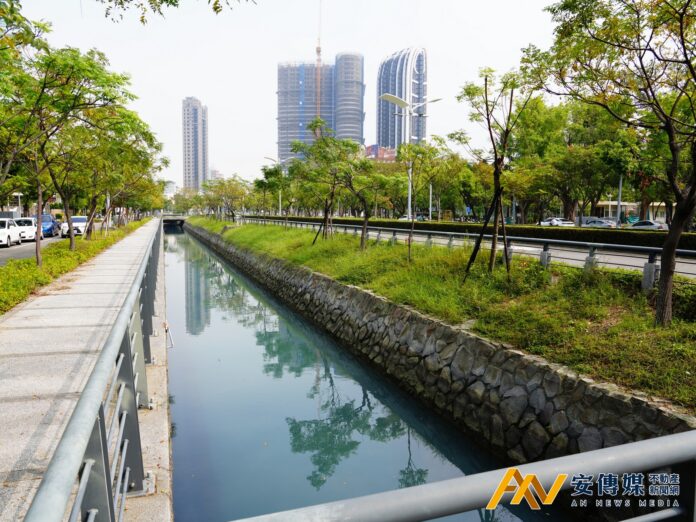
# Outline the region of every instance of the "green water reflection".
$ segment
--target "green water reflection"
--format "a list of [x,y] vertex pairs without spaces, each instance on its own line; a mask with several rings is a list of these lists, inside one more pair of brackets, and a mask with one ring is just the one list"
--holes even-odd
[[[503,466],[448,423],[437,417],[375,372],[366,367],[185,234],[166,235],[167,315],[176,343],[169,356],[172,420],[175,430],[173,449],[174,473],[174,508],[177,521],[211,520],[222,521],[426,483]],[[550,516],[513,512],[501,507],[494,514],[481,510],[452,517],[447,520],[554,520]]]

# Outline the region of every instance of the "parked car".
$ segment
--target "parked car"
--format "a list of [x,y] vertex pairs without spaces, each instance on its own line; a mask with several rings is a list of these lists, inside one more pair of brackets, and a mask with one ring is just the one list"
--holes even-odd
[[583,227],[604,228],[616,228],[616,222],[607,219],[597,218],[590,218],[582,225]]
[[668,230],[668,225],[658,222],[651,220],[642,220],[635,223],[629,228],[632,230]]
[[550,226],[571,227],[575,227],[575,222],[568,220],[558,217],[549,217],[540,222],[540,226]]
[[0,245],[3,245],[8,248],[14,243],[21,244],[22,240],[20,234],[19,228],[14,221],[14,220],[6,218],[0,218]]
[[[36,240],[36,218],[20,218],[14,220],[19,229],[22,240]],[[43,240],[43,233],[41,237]]]
[[42,232],[44,237],[53,237],[60,233],[60,227],[58,223],[52,215],[48,214],[42,214]]
[[[87,216],[74,216],[70,219],[72,219],[73,230],[75,235],[83,235],[85,231],[87,223]],[[67,220],[61,224],[61,237],[65,238],[65,237],[69,236],[69,229]]]

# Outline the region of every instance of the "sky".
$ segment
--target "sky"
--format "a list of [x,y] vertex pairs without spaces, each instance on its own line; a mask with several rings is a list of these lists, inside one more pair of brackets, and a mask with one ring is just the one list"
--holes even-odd
[[[131,75],[131,91],[139,98],[131,104],[157,135],[171,164],[161,175],[181,187],[183,176],[181,101],[188,96],[198,97],[209,110],[209,164],[227,176],[235,174],[249,180],[259,177],[261,166],[270,162],[263,157],[277,157],[277,63],[288,61],[314,61],[319,27],[319,0],[257,0],[253,3],[233,4],[221,14],[214,14],[205,0],[181,0],[181,7],[167,10],[164,17],[150,14],[146,26],[140,23],[138,10],[127,11],[119,22],[105,17],[105,6],[96,0],[22,0],[23,12],[29,19],[50,21],[53,29],[47,38],[54,47],[96,48],[106,54],[113,70]],[[545,49],[552,41],[551,16],[542,10],[552,0],[323,0],[321,34],[323,63],[332,63],[339,52],[358,52],[365,57],[365,144],[376,142],[376,84],[379,62],[394,52],[407,47],[423,47],[427,50],[429,98],[443,98],[428,107],[428,135],[445,135],[455,130],[467,129],[477,146],[485,146],[485,134],[468,120],[468,108],[454,99],[464,82],[476,80],[481,67],[491,67],[502,73],[518,66],[522,48],[532,43]]]

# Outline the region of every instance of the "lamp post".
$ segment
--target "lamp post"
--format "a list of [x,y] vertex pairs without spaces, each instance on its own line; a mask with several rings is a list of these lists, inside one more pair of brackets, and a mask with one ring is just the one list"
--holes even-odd
[[[278,215],[282,217],[282,185],[279,185],[278,204]],[[264,157],[264,159],[267,159],[274,162],[277,165],[281,166],[281,172],[282,170],[282,164],[277,160],[273,158],[269,157]]]
[[17,197],[18,199],[18,211],[20,216],[20,218],[22,213],[21,200],[22,193],[20,193],[16,192],[18,193],[13,193],[12,195]]
[[622,188],[623,174],[621,173],[620,175],[618,192],[617,209],[617,228],[621,228],[621,222],[622,200]]
[[[434,103],[442,99],[426,100],[417,104],[410,104],[407,101],[392,94],[386,93],[380,96],[381,100],[391,103],[402,109],[405,119],[403,127],[403,136],[402,143],[411,143],[411,121],[415,110],[429,103]],[[412,161],[409,161],[408,172],[408,186],[407,209],[407,219],[412,220]],[[431,185],[430,208],[432,208],[432,183]]]

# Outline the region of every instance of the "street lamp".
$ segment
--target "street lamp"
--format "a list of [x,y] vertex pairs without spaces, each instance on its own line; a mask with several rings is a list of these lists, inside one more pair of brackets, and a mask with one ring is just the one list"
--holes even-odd
[[[282,186],[283,185],[279,184],[278,206],[278,215],[282,217]],[[282,169],[282,165],[279,161],[274,158],[269,157],[265,157],[263,158],[272,161],[277,165],[281,166],[281,171]]]
[[21,218],[22,213],[21,200],[22,193],[20,193],[16,192],[18,193],[13,193],[12,195],[17,197],[18,199],[18,211]]
[[[410,143],[412,138],[411,133],[411,121],[415,110],[429,103],[434,103],[442,99],[438,98],[431,100],[426,100],[417,104],[410,104],[405,100],[392,94],[386,93],[380,96],[381,100],[391,103],[402,109],[405,119],[403,127],[403,136],[402,143]],[[408,187],[407,210],[407,219],[411,221],[412,217],[411,211],[412,205],[412,161],[410,161],[408,168]],[[430,188],[429,215],[431,215],[432,203],[432,182]]]
[[623,174],[621,173],[620,175],[618,192],[617,207],[617,228],[621,228],[621,223],[622,201],[622,188]]

